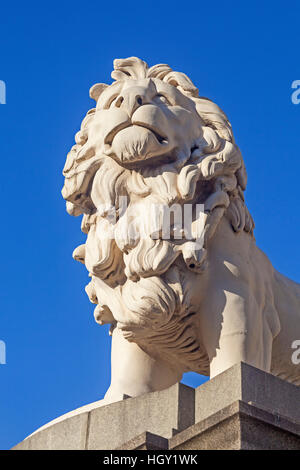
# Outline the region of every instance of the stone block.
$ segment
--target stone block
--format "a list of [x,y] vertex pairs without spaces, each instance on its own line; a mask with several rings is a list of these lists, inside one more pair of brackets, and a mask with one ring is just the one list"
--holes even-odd
[[104,406],[97,403],[85,406],[75,414],[70,415],[38,431],[19,444],[13,449],[22,450],[45,449],[49,450],[68,449],[105,450],[161,450],[169,448],[175,450],[232,450],[249,449],[253,450],[300,449],[300,387],[296,386],[246,364],[240,363],[195,389],[182,384],[177,384],[165,390],[149,393],[133,398],[129,398]]
[[145,432],[127,442],[115,450],[168,450],[168,440],[162,437],[148,432]]
[[172,450],[300,450],[300,424],[289,420],[276,413],[274,414],[260,408],[254,405],[250,405],[238,400],[230,405],[173,437],[169,441],[169,449]]
[[123,401],[117,402],[110,405],[94,409],[90,412],[87,445],[87,449],[114,449],[142,433],[146,431],[159,435],[165,438],[169,438],[175,433],[188,427],[194,423],[194,411],[195,407],[194,396],[194,389],[182,384],[177,384],[163,391],[149,393],[135,398],[129,398]]
[[104,406],[93,407],[90,411],[77,414],[55,423],[35,433],[13,448],[16,450],[36,450],[45,449],[50,450],[73,449],[111,450],[117,448],[147,431],[166,439],[192,425],[195,419],[195,410],[194,389],[183,384],[176,384],[171,387],[161,391],[149,393],[133,398],[127,398],[121,401]]
[[277,413],[290,419],[293,421],[300,422],[300,387],[296,386],[277,377],[244,363],[239,363],[199,387],[195,391],[195,422],[198,422],[224,408],[238,400],[240,400],[246,403],[254,404],[275,414]]
[[13,448],[15,450],[78,450],[85,449],[87,436],[88,413],[82,413],[66,419],[33,434]]

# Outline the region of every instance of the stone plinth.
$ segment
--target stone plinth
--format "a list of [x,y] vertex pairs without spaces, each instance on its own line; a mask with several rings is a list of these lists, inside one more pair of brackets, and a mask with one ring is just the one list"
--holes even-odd
[[176,450],[291,450],[300,449],[300,425],[278,414],[267,411],[239,400],[238,400],[209,417],[197,423],[169,440],[169,449]]
[[195,389],[179,384],[160,392],[149,393],[135,398],[131,398],[109,405],[96,408],[65,419],[42,430],[29,437],[14,448],[18,450],[37,449],[102,449],[107,450],[120,449],[124,450],[169,449],[179,450],[232,449],[300,449],[300,388],[248,365],[240,363]]
[[183,384],[177,384],[167,389],[159,392],[148,393],[135,398],[127,398],[122,401],[99,407],[67,418],[35,433],[16,446],[14,449],[26,450],[45,449],[55,450],[64,449],[82,449],[95,450],[99,449],[108,450],[119,448],[126,442],[136,438],[147,431],[167,439],[171,437],[175,432],[180,432],[195,423],[195,394],[194,389]]

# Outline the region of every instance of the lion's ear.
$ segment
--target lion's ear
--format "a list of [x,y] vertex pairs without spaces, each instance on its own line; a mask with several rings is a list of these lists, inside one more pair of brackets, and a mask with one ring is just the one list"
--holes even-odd
[[109,85],[101,83],[97,83],[90,88],[89,93],[90,97],[96,101],[97,102],[99,98],[99,97],[102,93]]

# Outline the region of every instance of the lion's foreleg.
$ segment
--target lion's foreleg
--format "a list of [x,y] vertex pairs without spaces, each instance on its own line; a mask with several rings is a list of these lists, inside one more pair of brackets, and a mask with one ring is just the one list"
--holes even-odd
[[176,365],[173,369],[164,362],[151,357],[145,352],[134,342],[130,342],[124,338],[121,330],[117,327],[113,329],[112,338],[111,375],[111,384],[105,396],[105,401],[109,403],[123,399],[123,394],[134,397],[145,393],[164,389],[180,381],[182,376],[182,371],[176,369]]

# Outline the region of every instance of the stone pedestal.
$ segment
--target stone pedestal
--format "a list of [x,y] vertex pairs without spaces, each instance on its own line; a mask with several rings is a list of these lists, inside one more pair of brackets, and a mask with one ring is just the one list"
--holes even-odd
[[130,450],[136,449],[143,450],[162,449],[186,450],[225,449],[300,449],[300,388],[241,362],[208,382],[195,389],[179,384],[175,385],[164,391],[150,393],[134,398],[129,398],[110,405],[100,406],[89,411],[76,414],[35,433],[16,446],[15,450],[42,449],[98,449],[111,450],[115,449]]

